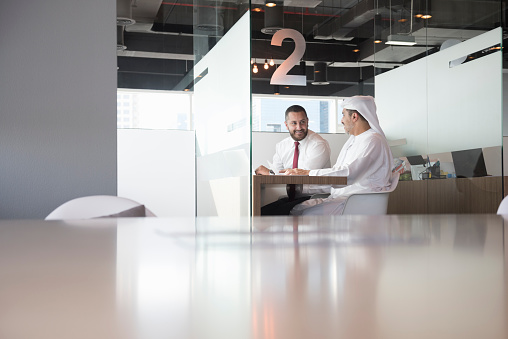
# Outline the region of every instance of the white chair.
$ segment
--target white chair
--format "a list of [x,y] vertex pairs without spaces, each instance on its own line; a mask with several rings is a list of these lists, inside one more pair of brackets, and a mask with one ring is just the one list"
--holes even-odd
[[77,198],[69,201],[59,206],[44,219],[47,220],[78,219],[87,219],[105,217],[154,217],[155,215],[143,205],[130,199],[115,196],[101,195],[96,195]]
[[508,215],[508,196],[501,201],[501,202],[498,208],[497,213],[499,215]]
[[354,194],[348,197],[341,215],[382,215],[387,214],[389,196],[390,192],[394,191],[398,184],[400,173],[392,173],[391,184],[390,190],[379,192]]

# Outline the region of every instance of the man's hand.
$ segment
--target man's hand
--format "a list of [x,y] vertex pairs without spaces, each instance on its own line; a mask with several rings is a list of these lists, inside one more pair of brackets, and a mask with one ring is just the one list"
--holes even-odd
[[255,174],[258,175],[270,175],[269,169],[262,165],[260,166],[255,170]]
[[286,175],[309,175],[310,170],[298,169],[298,168],[296,169],[288,169],[280,171],[280,173],[284,173]]

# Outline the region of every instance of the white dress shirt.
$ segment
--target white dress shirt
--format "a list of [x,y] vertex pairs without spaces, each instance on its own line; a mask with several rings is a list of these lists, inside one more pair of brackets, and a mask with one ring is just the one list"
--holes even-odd
[[[308,134],[303,140],[299,141],[299,147],[298,168],[311,170],[312,169],[316,169],[329,168],[331,165],[330,156],[331,152],[328,142],[318,134],[308,129]],[[276,152],[273,158],[273,162],[271,168],[276,175],[283,174],[278,171],[292,168],[295,148],[295,141],[292,137],[288,137],[276,144]],[[301,194],[308,194],[321,193],[327,190],[329,186],[317,185],[303,185]]]
[[[308,129],[308,134],[303,140],[299,141],[299,149],[298,168],[311,170],[312,169],[319,169],[331,167],[330,156],[330,148],[328,142],[318,134]],[[276,144],[276,152],[273,158],[271,169],[278,175],[280,170],[291,169],[293,165],[293,161],[295,146],[295,140],[290,137],[288,137]]]

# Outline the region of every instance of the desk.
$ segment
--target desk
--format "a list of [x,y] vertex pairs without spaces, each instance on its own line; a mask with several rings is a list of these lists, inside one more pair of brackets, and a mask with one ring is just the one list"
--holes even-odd
[[271,184],[304,184],[327,185],[347,185],[347,177],[325,176],[299,176],[277,175],[253,175],[252,180],[252,212],[253,216],[261,216],[261,191],[262,185]]
[[506,243],[507,227],[499,215],[425,215],[377,216],[201,218],[147,218],[101,219],[78,221],[0,220],[0,333],[2,338],[47,339],[60,338],[157,339],[161,338],[198,339],[252,338],[297,339],[320,338],[419,339],[508,338],[508,297]]

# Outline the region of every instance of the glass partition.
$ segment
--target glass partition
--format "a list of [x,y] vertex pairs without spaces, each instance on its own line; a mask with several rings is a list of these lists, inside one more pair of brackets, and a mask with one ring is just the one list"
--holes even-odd
[[[379,39],[403,41],[406,45],[375,44],[376,63],[375,94],[381,122],[388,139],[400,141],[392,149],[394,156],[404,161],[406,171],[401,176],[398,193],[392,194],[391,213],[495,213],[503,197],[502,170],[502,29],[498,27],[501,20],[501,1],[476,2],[464,0],[459,7],[456,1],[406,1],[406,9],[391,9],[387,24],[377,26]],[[383,63],[389,57],[401,63],[394,67],[386,67]]]
[[197,207],[197,216],[250,216],[250,118],[251,114],[250,85],[250,16],[247,12],[195,66],[194,95],[193,109],[195,116],[196,144]]
[[[174,161],[195,166],[195,182],[185,184],[193,193],[197,215],[248,215],[250,211],[250,177],[253,169],[269,160],[277,141],[287,135],[284,123],[284,105],[308,103],[312,116],[309,128],[323,134],[332,147],[332,165],[347,137],[340,127],[340,111],[336,105],[342,98],[357,95],[375,95],[381,125],[385,131],[394,156],[404,161],[405,171],[389,205],[389,213],[462,213],[495,212],[502,196],[502,65],[503,13],[500,0],[485,1],[423,0],[311,0],[230,2],[198,0],[185,0],[152,6],[142,3],[131,4],[118,13],[118,88],[187,93],[192,97],[189,116],[175,115],[176,106],[171,102],[160,103],[173,117],[163,116],[164,123],[139,124],[137,128],[152,130],[171,125],[195,132],[196,153]],[[178,195],[167,191],[168,205],[177,206]],[[277,83],[281,71],[296,81]],[[276,34],[284,30],[292,32],[277,42]],[[282,107],[264,106],[269,102],[285,102]],[[469,191],[484,199],[477,204]],[[134,126],[119,114],[120,122]],[[183,178],[182,174],[171,172],[170,177]],[[408,157],[418,157],[412,166]],[[463,164],[469,171],[457,170]],[[165,145],[170,154],[174,146]]]
[[[186,0],[170,2],[136,2],[117,0],[117,43],[119,96],[118,100],[119,152],[122,156],[118,170],[120,179],[118,193],[147,202],[148,207],[156,205],[159,216],[232,215],[250,215],[250,19],[248,13],[249,3],[200,0]],[[140,153],[143,159],[150,157],[149,161],[140,162]],[[149,187],[145,185],[148,181],[153,184]]]
[[[390,201],[389,213],[494,213],[503,197],[502,170],[502,31],[501,24],[504,20],[501,1],[402,0],[344,1],[312,1],[300,6],[297,1],[275,1],[277,10],[252,0],[252,94],[287,98],[296,102],[306,97],[342,98],[354,95],[373,95],[377,101],[379,120],[384,130],[396,161],[404,161],[405,169],[397,190]],[[307,76],[305,86],[277,84],[273,82],[275,72],[298,48],[296,40],[287,39],[279,46],[273,42],[275,33],[285,29],[295,30],[305,38],[305,52],[287,74]],[[275,121],[273,113],[259,131],[285,133],[281,108],[279,122]],[[257,141],[259,132],[253,131],[253,158],[258,153],[257,144],[265,148],[269,147],[264,140]],[[338,138],[337,143],[331,145],[332,150],[341,148],[343,144]],[[262,118],[271,108],[257,114]]]

